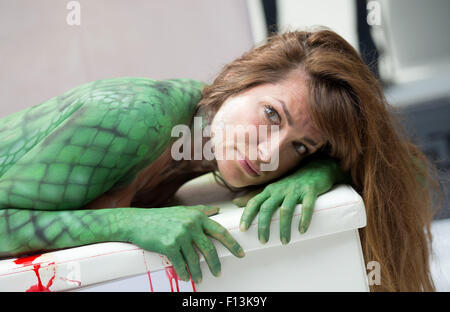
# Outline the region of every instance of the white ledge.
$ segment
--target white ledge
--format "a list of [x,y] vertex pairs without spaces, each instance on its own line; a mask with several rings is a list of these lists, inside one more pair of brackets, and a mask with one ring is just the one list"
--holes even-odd
[[[297,206],[293,218],[290,244],[281,246],[279,232],[279,210],[276,211],[272,219],[270,237],[269,241],[263,245],[257,238],[257,217],[246,232],[239,231],[239,221],[243,208],[239,208],[231,202],[231,194],[221,186],[211,182],[211,175],[188,183],[181,188],[177,194],[177,198],[181,204],[193,204],[202,203],[221,207],[220,213],[211,217],[225,227],[241,245],[246,253],[246,257],[239,259],[235,257],[217,241],[213,240],[222,263],[222,275],[218,279],[210,274],[202,255],[201,259],[203,282],[197,286],[197,290],[214,290],[207,287],[213,287],[221,291],[220,286],[225,274],[233,275],[231,271],[239,270],[239,265],[246,266],[250,254],[263,252],[276,253],[295,248],[302,242],[351,231],[356,234],[357,245],[355,257],[358,258],[353,266],[358,276],[358,289],[368,290],[364,279],[365,267],[356,230],[366,225],[366,215],[362,199],[349,185],[336,185],[332,190],[318,197],[310,226],[304,235],[297,230],[301,215],[301,205]],[[165,256],[152,252],[145,251],[131,244],[114,242],[107,242],[45,253],[37,257],[26,260],[8,259],[0,261],[0,291],[25,291],[38,288],[40,278],[42,287],[52,291],[60,291],[78,289],[83,287],[146,274],[151,282],[154,273],[165,269],[169,278],[171,273],[167,269],[171,264]],[[188,292],[194,289],[195,285],[179,281]],[[152,286],[153,290],[158,289],[158,282],[153,279]],[[252,284],[246,288],[255,290],[256,284]],[[224,265],[231,262],[235,264]]]

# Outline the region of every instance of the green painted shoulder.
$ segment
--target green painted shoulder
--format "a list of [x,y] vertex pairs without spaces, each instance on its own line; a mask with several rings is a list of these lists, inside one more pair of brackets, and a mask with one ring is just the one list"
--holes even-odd
[[0,146],[0,159],[4,160],[5,169],[0,177],[0,207],[52,210],[59,209],[75,209],[94,199],[111,188],[121,186],[132,181],[139,170],[153,161],[162,153],[171,140],[171,130],[175,124],[188,124],[192,119],[197,103],[201,99],[204,83],[189,79],[152,80],[147,78],[124,77],[94,81],[75,88],[58,97],[41,104],[25,112],[6,119],[0,124],[3,128],[3,142],[8,142]]

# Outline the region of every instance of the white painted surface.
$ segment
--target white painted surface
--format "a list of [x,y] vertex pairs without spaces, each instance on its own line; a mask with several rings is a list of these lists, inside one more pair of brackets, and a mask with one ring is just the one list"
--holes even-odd
[[444,219],[442,220],[437,220],[432,223],[431,229],[433,237],[433,254],[431,260],[431,271],[432,275],[437,291],[448,292],[450,291],[450,219]]
[[[239,231],[238,226],[242,209],[235,206],[229,199],[230,193],[224,188],[212,182],[212,175],[206,175],[185,184],[177,193],[179,202],[195,204],[202,199],[203,203],[221,207],[220,214],[210,217],[222,224],[241,245],[247,256],[239,259],[233,256],[225,247],[213,240],[222,264],[222,275],[218,278],[212,276],[203,258],[200,259],[203,273],[203,282],[197,286],[197,291],[227,291],[231,290],[252,291],[298,291],[305,290],[344,291],[367,291],[365,263],[362,254],[357,229],[366,226],[366,217],[362,199],[350,186],[338,185],[329,192],[318,197],[312,221],[307,233],[302,235],[296,230],[301,216],[301,205],[297,206],[294,214],[291,241],[288,245],[282,246],[279,237],[279,210],[273,215],[271,226],[271,235],[268,243],[262,245],[257,238],[257,220],[254,221],[248,231],[244,232]],[[0,261],[0,291],[25,291],[38,283],[34,265],[40,265],[38,272],[43,285],[50,285],[50,291],[80,290],[88,286],[87,291],[139,291],[149,291],[150,278],[155,291],[170,291],[170,282],[166,275],[166,271],[171,265],[166,257],[153,252],[147,252],[131,244],[110,242],[45,253],[26,265],[14,263],[14,259]],[[179,282],[180,290],[192,291],[193,287],[190,283]],[[176,289],[174,279],[171,286]]]

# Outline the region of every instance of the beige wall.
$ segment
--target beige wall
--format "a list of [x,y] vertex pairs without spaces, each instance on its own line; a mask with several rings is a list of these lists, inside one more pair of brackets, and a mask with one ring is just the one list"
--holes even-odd
[[69,26],[65,20],[70,11],[65,7],[69,1],[57,0],[0,0],[0,117],[49,99],[87,81],[122,76],[142,76],[157,79],[184,77],[211,82],[222,66],[252,47],[253,42],[246,2],[239,0],[132,0],[79,0],[81,7],[81,25]]
[[282,32],[293,29],[308,29],[315,26],[325,26],[331,29],[340,35],[345,39],[357,50],[359,49],[358,44],[356,22],[356,0],[351,0],[277,0],[279,16],[279,30]]

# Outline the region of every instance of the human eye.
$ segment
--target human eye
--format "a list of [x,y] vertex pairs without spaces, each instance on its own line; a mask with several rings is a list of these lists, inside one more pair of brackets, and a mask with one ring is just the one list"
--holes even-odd
[[307,154],[309,151],[309,149],[302,143],[294,143],[294,146],[297,152],[301,155]]
[[271,121],[275,123],[279,123],[281,122],[281,118],[277,111],[271,106],[269,105],[264,105],[264,111],[267,118]]

